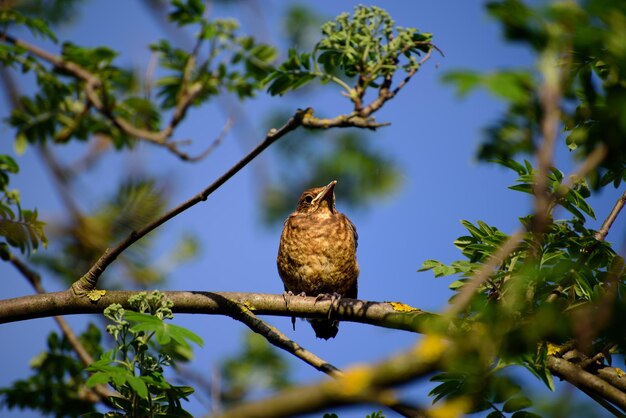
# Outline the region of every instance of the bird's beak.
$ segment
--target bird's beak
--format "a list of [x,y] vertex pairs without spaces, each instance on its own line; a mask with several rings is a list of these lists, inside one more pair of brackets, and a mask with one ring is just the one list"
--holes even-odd
[[334,188],[338,181],[334,180],[324,187],[324,188],[314,199],[312,203],[317,203],[323,201],[321,200],[326,200],[329,208],[331,212],[334,212]]

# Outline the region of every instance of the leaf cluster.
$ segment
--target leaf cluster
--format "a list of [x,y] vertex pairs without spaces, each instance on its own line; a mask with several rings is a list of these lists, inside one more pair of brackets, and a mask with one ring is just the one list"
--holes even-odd
[[[421,33],[417,29],[397,27],[387,12],[377,7],[356,6],[353,14],[342,13],[334,20],[326,23],[321,27],[323,38],[316,45],[312,53],[298,53],[295,49],[291,49],[287,60],[267,77],[269,94],[281,95],[291,90],[295,90],[316,79],[324,83],[332,82],[340,86],[344,92],[355,104],[360,103],[367,89],[385,86],[389,88],[392,77],[400,68],[408,73],[417,71],[421,64],[419,57],[431,50],[431,34]],[[346,80],[358,77],[357,84],[353,87],[348,86]]]
[[[502,378],[501,370],[515,365],[524,367],[553,390],[552,374],[546,364],[548,345],[576,340],[591,352],[603,352],[611,362],[606,347],[613,347],[614,352],[622,352],[624,337],[622,328],[617,320],[601,319],[606,314],[599,311],[623,304],[626,274],[623,259],[614,252],[609,243],[596,239],[595,231],[585,228],[586,216],[596,217],[587,200],[590,190],[582,180],[569,187],[563,186],[564,175],[554,168],[549,174],[549,188],[557,204],[566,209],[573,218],[552,221],[539,239],[535,233],[527,232],[514,250],[504,259],[499,262],[490,277],[480,285],[478,293],[465,311],[457,331],[453,333],[462,347],[463,362],[454,370],[460,374],[445,372],[439,386],[431,393],[439,397],[452,397],[467,393],[476,384],[465,382],[471,376],[475,376],[474,380],[493,375]],[[448,264],[435,260],[425,260],[420,271],[432,270],[436,277],[456,275],[460,277],[449,285],[455,293],[449,302],[453,304],[457,296],[509,237],[498,229],[481,221],[475,222],[461,221],[468,233],[455,240],[454,244],[465,258]],[[531,193],[536,182],[536,172],[528,161],[521,164],[508,160],[499,162],[518,173],[517,184],[509,188],[518,192]],[[532,232],[532,216],[519,218],[523,228]],[[487,396],[491,391],[484,387],[472,396]],[[508,406],[493,415],[514,411]],[[504,387],[500,381],[495,387]]]
[[18,249],[25,254],[29,254],[33,251],[37,250],[40,244],[46,247],[48,242],[44,230],[45,223],[38,219],[38,213],[36,209],[32,210],[22,209],[20,202],[20,195],[18,190],[9,188],[10,175],[18,173],[19,167],[15,160],[11,157],[7,155],[0,155],[0,237],[6,241],[0,243],[0,258],[5,259],[9,259],[9,247],[13,247]]
[[[197,30],[195,47],[190,51],[176,47],[165,39],[150,45],[159,58],[159,67],[156,71],[156,99],[151,98],[151,91],[143,92],[137,91],[141,84],[133,70],[116,66],[117,52],[105,47],[84,47],[68,42],[63,43],[59,63],[46,61],[44,57],[31,53],[18,44],[7,42],[0,44],[0,60],[5,66],[35,73],[38,89],[32,97],[20,97],[20,107],[14,108],[7,122],[16,130],[16,149],[22,153],[28,143],[42,143],[50,140],[62,144],[72,139],[85,140],[96,134],[109,138],[117,148],[131,147],[136,143],[136,136],[151,136],[161,143],[167,140],[175,127],[184,117],[188,107],[204,104],[213,97],[226,91],[234,92],[241,99],[252,97],[272,68],[270,63],[276,58],[276,50],[272,47],[256,42],[253,37],[237,35],[238,25],[234,20],[224,19],[209,21],[204,16],[205,2],[191,0],[187,1],[174,1],[170,19],[181,26],[194,26]],[[10,29],[23,26],[56,42],[56,38],[44,20],[28,17],[14,10],[2,9],[0,19]],[[171,121],[165,126],[162,117],[169,111],[173,111]],[[78,71],[68,64],[80,66]]]
[[113,324],[107,327],[107,332],[115,339],[115,347],[105,353],[86,369],[91,373],[86,385],[92,387],[99,384],[108,384],[120,394],[110,399],[121,412],[112,412],[105,415],[92,413],[91,416],[192,416],[183,409],[181,400],[186,400],[193,391],[192,387],[171,385],[164,376],[165,368],[173,365],[173,359],[165,353],[164,347],[174,345],[182,347],[185,351],[190,352],[192,343],[203,345],[202,339],[192,332],[182,327],[165,323],[165,319],[172,319],[172,303],[157,291],[150,294],[142,293],[130,299],[129,303],[137,311],[125,310],[119,305],[114,304],[106,308],[104,314]]

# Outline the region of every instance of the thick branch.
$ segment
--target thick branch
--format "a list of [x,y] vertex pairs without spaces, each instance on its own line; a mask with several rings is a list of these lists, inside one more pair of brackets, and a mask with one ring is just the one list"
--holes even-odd
[[562,378],[575,386],[588,391],[594,393],[618,406],[624,411],[626,411],[626,394],[594,374],[586,371],[563,359],[551,356],[547,358],[547,364],[550,371],[554,374]]
[[[180,313],[229,315],[231,311],[229,304],[234,303],[245,306],[256,315],[269,315],[289,317],[295,316],[313,318],[327,318],[331,303],[330,299],[317,301],[315,297],[304,297],[292,298],[287,309],[282,295],[231,292],[164,291],[165,296],[174,302],[173,312]],[[87,298],[79,297],[68,291],[26,296],[0,301],[0,323],[13,322],[56,315],[100,313],[112,303],[118,303],[129,309],[128,298],[139,293],[138,291],[109,291],[96,303]],[[338,303],[337,311],[333,310],[333,318],[344,321],[364,323],[390,328],[415,332],[423,330],[426,321],[435,315],[416,309],[410,312],[402,312],[395,310],[391,303],[383,302],[372,302],[343,298]]]

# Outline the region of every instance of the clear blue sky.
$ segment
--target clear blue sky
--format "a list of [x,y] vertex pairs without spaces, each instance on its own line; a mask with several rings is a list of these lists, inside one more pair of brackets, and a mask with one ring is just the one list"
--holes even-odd
[[[366,138],[397,161],[403,170],[403,182],[399,192],[364,211],[347,213],[356,225],[360,235],[358,254],[361,270],[358,295],[364,300],[401,301],[422,309],[436,311],[443,308],[451,294],[447,287],[449,279],[435,279],[431,273],[415,273],[424,260],[433,258],[448,262],[461,257],[451,242],[464,233],[459,220],[484,221],[508,233],[517,228],[517,217],[527,213],[531,201],[521,194],[506,189],[515,181],[511,171],[476,163],[474,154],[481,137],[481,128],[497,117],[503,106],[482,92],[460,102],[450,87],[440,84],[440,76],[446,71],[461,67],[479,70],[534,65],[527,50],[503,43],[498,25],[485,14],[481,1],[397,2],[370,1],[386,9],[400,26],[415,27],[434,34],[434,42],[445,52],[445,58],[435,55],[404,91],[377,115],[378,120],[393,124]],[[282,293],[282,286],[274,264],[281,227],[269,229],[260,224],[255,166],[271,163],[267,154],[255,161],[204,202],[165,225],[160,232],[160,251],[166,251],[181,232],[193,231],[204,241],[200,258],[172,272],[167,289]],[[313,96],[289,94],[281,98],[262,95],[244,104],[250,125],[249,129],[234,129],[212,155],[198,164],[186,164],[161,149],[142,144],[134,155],[112,155],[81,183],[83,208],[90,208],[112,191],[115,183],[101,180],[125,174],[130,167],[140,167],[167,180],[173,185],[172,202],[176,205],[204,188],[248,151],[272,126],[266,125],[267,110],[314,107],[321,116],[331,116],[348,110],[348,102],[329,86],[318,86]],[[145,69],[150,56],[147,44],[164,36],[139,2],[114,2],[89,0],[73,26],[59,30],[59,38],[90,46],[108,45],[122,52],[118,62]],[[407,333],[343,322],[338,337],[330,341],[315,340],[312,330],[301,322],[294,333],[287,318],[265,318],[295,340],[341,369],[355,363],[380,359],[415,342],[415,336]],[[4,342],[0,358],[0,387],[27,376],[29,360],[44,349],[46,334],[56,328],[52,318],[0,326],[0,340]],[[176,321],[204,337],[206,347],[196,350],[195,370],[209,376],[212,366],[238,348],[246,327],[225,317],[179,315]],[[17,159],[23,171],[12,184],[22,190],[23,207],[37,207],[44,219],[58,219],[63,209],[33,149]],[[233,16],[242,20],[242,32],[261,33],[261,40],[283,47],[280,22],[289,1],[256,1],[254,10],[213,5],[214,16]],[[192,138],[200,148],[219,134],[229,112],[215,104],[194,110],[178,132],[177,138]],[[0,299],[32,293],[31,287],[4,262],[0,268],[3,283]],[[305,3],[329,19],[361,2],[320,0]],[[590,225],[597,228],[619,194],[616,190],[591,200],[600,219]],[[296,381],[307,382],[325,378],[320,373],[292,358]],[[0,153],[12,153],[12,132],[5,127],[0,144]],[[69,161],[85,149],[74,144],[58,154]],[[557,152],[564,171],[572,169],[564,147]],[[623,239],[623,221],[612,230],[609,240]],[[89,317],[70,317],[70,322],[80,331]],[[206,409],[194,398],[189,411],[201,415]],[[342,211],[342,179],[337,179],[337,207]],[[44,276],[44,286],[49,290],[62,290],[58,284]],[[367,407],[354,414],[341,413],[341,416],[361,416],[377,407]],[[0,106],[0,117],[8,115],[5,102]],[[10,416],[34,416],[14,412]],[[417,399],[424,401],[424,388]]]

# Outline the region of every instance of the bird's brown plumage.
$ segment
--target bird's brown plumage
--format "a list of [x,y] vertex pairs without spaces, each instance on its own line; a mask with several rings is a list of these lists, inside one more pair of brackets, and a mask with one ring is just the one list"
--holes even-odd
[[[352,222],[344,215],[338,212],[335,207],[334,189],[336,180],[326,186],[306,190],[300,197],[296,211],[291,214],[285,222],[280,241],[277,262],[279,274],[284,284],[285,290],[295,294],[304,293],[308,296],[317,296],[321,294],[338,294],[350,298],[357,298],[357,281],[359,269],[356,257],[356,252],[358,235]],[[337,322],[329,320],[312,320],[311,322],[317,337],[327,339],[335,336],[338,330]]]

